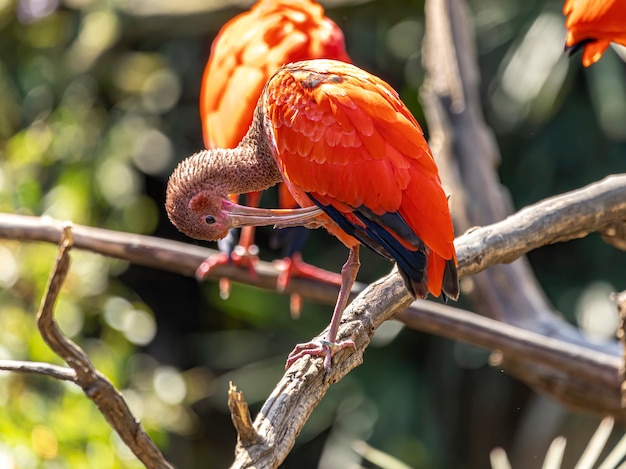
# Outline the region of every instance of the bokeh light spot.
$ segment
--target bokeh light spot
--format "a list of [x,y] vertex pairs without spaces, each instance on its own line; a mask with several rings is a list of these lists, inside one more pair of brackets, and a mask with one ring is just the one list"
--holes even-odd
[[44,459],[52,459],[56,457],[58,453],[58,444],[56,436],[50,429],[44,426],[39,425],[34,427],[31,433],[31,439],[34,452]]
[[148,111],[155,114],[161,114],[166,112],[173,108],[177,103],[181,93],[181,84],[178,75],[169,69],[160,69],[151,73],[145,81],[142,90],[142,100],[144,108]]
[[170,162],[173,156],[173,149],[171,141],[166,135],[159,131],[154,129],[149,129],[140,134],[137,139],[132,157],[135,164],[141,171],[147,174],[155,175],[160,173],[170,166]]
[[184,379],[178,370],[172,367],[166,366],[162,366],[157,369],[154,374],[153,383],[155,391],[159,398],[164,402],[168,404],[175,405],[182,403],[182,402],[186,396],[187,390],[186,384]]
[[11,288],[19,278],[19,266],[12,251],[3,246],[0,246],[0,266],[3,266],[0,270],[0,286],[4,288]]
[[127,164],[110,159],[104,162],[97,173],[97,181],[101,191],[106,200],[112,205],[122,207],[126,205],[131,197],[135,196],[139,189],[139,181],[137,175],[133,169]]
[[593,282],[584,289],[580,297],[576,306],[576,318],[581,329],[591,336],[600,339],[606,339],[613,338],[617,329],[619,318],[615,304],[611,299],[611,294],[616,291],[613,286],[606,282]]
[[156,333],[156,323],[153,317],[146,311],[135,309],[130,309],[125,311],[123,319],[122,330],[125,337],[133,344],[143,346],[151,342]]
[[408,19],[399,22],[389,29],[386,38],[386,44],[388,49],[392,55],[401,60],[406,60],[420,48],[421,44],[421,40],[423,33],[423,27],[421,23],[414,19]]

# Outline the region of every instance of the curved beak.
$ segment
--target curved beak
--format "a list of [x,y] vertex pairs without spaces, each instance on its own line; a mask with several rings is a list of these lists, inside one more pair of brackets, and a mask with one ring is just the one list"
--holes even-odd
[[227,217],[232,228],[248,226],[265,226],[272,225],[277,228],[293,226],[303,226],[309,224],[320,215],[324,213],[323,210],[315,206],[293,209],[268,209],[249,207],[233,203],[227,200],[222,200],[222,211]]

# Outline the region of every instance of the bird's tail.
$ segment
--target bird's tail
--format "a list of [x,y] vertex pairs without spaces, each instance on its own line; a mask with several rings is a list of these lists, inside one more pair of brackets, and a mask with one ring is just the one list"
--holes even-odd
[[407,288],[415,298],[424,298],[430,293],[438,297],[443,293],[445,301],[449,298],[456,300],[459,294],[456,265],[456,256],[452,259],[446,259],[430,249],[423,242],[410,228],[398,212],[388,213],[377,215],[366,207],[362,206],[349,213],[344,213],[331,205],[325,205],[321,203],[311,194],[307,193],[313,202],[327,213],[344,231],[384,257],[396,261],[398,268]]
[[400,268],[400,272],[407,285],[415,297],[422,298],[426,297],[429,293],[435,296],[442,295],[445,302],[451,299],[456,301],[459,296],[459,287],[456,263],[456,259],[446,259],[431,251],[428,256],[427,268],[418,282]]
[[459,286],[456,263],[452,258],[446,261],[442,285],[443,297],[445,302],[447,303],[448,299],[457,300],[459,296]]

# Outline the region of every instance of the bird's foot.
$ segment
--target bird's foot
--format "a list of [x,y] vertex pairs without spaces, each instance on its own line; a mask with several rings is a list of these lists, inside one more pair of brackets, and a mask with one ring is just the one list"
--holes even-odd
[[[205,259],[197,269],[195,275],[198,280],[203,280],[217,267],[230,264],[233,264],[241,268],[248,269],[249,273],[251,277],[257,277],[256,266],[259,260],[258,256],[259,250],[256,245],[252,244],[246,247],[238,244],[230,253],[221,252]],[[230,291],[230,280],[226,278],[221,278],[219,283],[220,291],[220,296],[224,299],[228,298]]]
[[325,340],[317,342],[313,341],[296,345],[294,349],[288,357],[285,368],[286,369],[290,368],[297,360],[307,355],[324,357],[324,369],[329,373],[331,369],[331,365],[332,355],[345,348],[351,348],[356,350],[355,343],[351,340],[345,340],[337,343]]
[[284,291],[292,277],[298,277],[312,279],[335,285],[341,285],[342,278],[340,274],[333,273],[304,262],[300,253],[296,252],[290,257],[286,257],[280,260],[274,261],[274,265],[280,272],[277,282],[277,289],[280,293]]
[[[341,285],[341,275],[333,273],[304,262],[300,253],[296,252],[290,257],[286,257],[282,259],[273,261],[275,268],[280,271],[277,281],[277,292],[284,292],[292,277],[298,277],[318,280],[327,283],[337,285]],[[302,306],[302,297],[297,293],[291,294],[290,309],[291,314],[294,319],[299,318]]]

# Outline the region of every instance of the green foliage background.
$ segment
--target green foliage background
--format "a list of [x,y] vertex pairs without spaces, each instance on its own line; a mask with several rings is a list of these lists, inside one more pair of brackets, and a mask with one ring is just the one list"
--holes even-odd
[[[68,219],[81,224],[188,241],[169,224],[163,210],[165,183],[175,163],[202,147],[198,108],[199,84],[212,39],[223,23],[242,9],[190,0],[169,3],[84,0],[0,0],[0,211]],[[227,382],[233,380],[256,410],[282,373],[285,357],[295,343],[308,339],[328,323],[331,307],[306,303],[300,320],[290,319],[286,297],[234,284],[230,300],[220,300],[215,281],[200,285],[193,280],[77,251],[56,313],[63,330],[88,351],[97,367],[122,389],[139,418],[177,468],[224,467],[231,461],[235,438],[226,405]],[[487,352],[388,324],[378,333],[361,366],[330,391],[305,428],[284,467],[346,467],[360,461],[351,444],[359,439],[416,468],[486,468],[490,449],[503,445],[520,468],[539,461],[552,437],[564,433],[572,441],[585,441],[596,422],[595,417],[571,413],[489,366]],[[626,67],[613,49],[595,66],[583,70],[579,56],[569,59],[560,52],[565,35],[560,1],[471,0],[478,44],[484,109],[502,147],[501,177],[518,207],[626,170]],[[0,466],[22,468],[141,467],[103,421],[93,404],[74,386],[39,377],[0,374]],[[328,6],[327,13],[344,29],[348,50],[356,64],[390,81],[423,124],[417,92],[423,78],[420,46],[424,22],[422,1],[380,0]],[[38,336],[34,319],[56,247],[0,240],[0,358],[59,362]],[[625,287],[624,256],[594,237],[544,248],[529,255],[536,273],[552,302],[573,322],[582,303],[590,298],[606,309],[606,291]],[[314,232],[303,255],[323,267],[338,271],[345,258],[345,248],[325,233]],[[391,266],[371,253],[364,253],[360,281],[368,282],[386,273]],[[280,256],[267,248],[271,232],[261,230],[258,240],[265,260]],[[573,444],[566,458],[574,458],[583,448]]]

